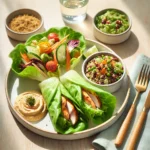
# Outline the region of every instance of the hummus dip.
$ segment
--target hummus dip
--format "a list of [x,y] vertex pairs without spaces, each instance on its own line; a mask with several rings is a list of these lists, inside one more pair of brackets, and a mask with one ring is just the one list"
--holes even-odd
[[38,121],[45,117],[46,113],[47,113],[46,104],[43,97],[40,93],[33,91],[27,91],[29,92],[25,92],[19,95],[18,96],[16,99],[14,106],[14,109],[25,119],[29,121],[34,122]]

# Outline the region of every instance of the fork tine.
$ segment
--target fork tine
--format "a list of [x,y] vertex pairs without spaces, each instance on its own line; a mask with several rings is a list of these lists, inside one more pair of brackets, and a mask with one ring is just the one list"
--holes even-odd
[[146,85],[145,84],[147,85],[148,84],[148,80],[150,76],[150,66],[145,64],[143,64],[137,79],[136,82],[136,84]]
[[142,71],[141,72],[140,81],[139,79],[139,84],[143,85],[147,85],[148,84],[149,72],[149,66],[144,64],[143,67]]
[[141,80],[142,73],[144,69],[144,64],[143,64],[139,74],[137,80],[136,79],[136,84],[139,84]]
[[142,86],[145,82],[146,76],[147,65],[145,63],[144,65],[143,69],[144,68],[142,73],[141,76],[141,81],[140,82]]
[[150,66],[148,64],[147,66],[147,70],[146,71],[144,84],[146,87],[148,84],[150,71]]

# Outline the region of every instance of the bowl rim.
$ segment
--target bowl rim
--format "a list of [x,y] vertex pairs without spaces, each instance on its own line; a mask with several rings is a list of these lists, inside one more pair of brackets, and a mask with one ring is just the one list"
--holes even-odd
[[[107,87],[112,86],[120,82],[124,79],[126,72],[126,68],[124,63],[123,62],[122,58],[116,54],[115,54],[111,52],[104,51],[101,51],[97,52],[91,55],[85,59],[82,65],[82,73],[85,79],[92,84],[94,84],[96,86],[103,87]],[[119,58],[120,62],[122,63],[124,72],[123,73],[120,79],[117,81],[110,84],[98,84],[90,80],[86,77],[85,73],[84,69],[85,71],[85,65],[92,59],[96,56],[98,55],[102,55],[100,54],[107,54],[115,56],[118,58]]]
[[[34,33],[40,29],[43,25],[44,23],[43,18],[41,14],[35,10],[34,9],[22,8],[23,9],[19,9],[15,10],[8,14],[5,20],[5,27],[11,32],[15,34],[22,35],[28,35]],[[19,12],[23,10],[26,10],[33,11],[39,15],[41,17],[37,19],[40,19],[40,23],[39,27],[34,30],[30,32],[24,33],[20,33],[13,30],[9,28],[7,21],[8,17],[10,17],[12,15],[16,12]],[[11,19],[13,19],[12,16]]]
[[[93,25],[96,30],[101,33],[107,36],[113,36],[111,37],[120,36],[128,32],[128,30],[129,32],[132,26],[132,21],[128,14],[125,12],[117,8],[105,8],[107,9],[103,9],[96,13],[96,14],[93,19]],[[127,16],[129,23],[129,27],[127,28],[128,29],[123,32],[118,34],[112,34],[103,32],[99,29],[97,27],[95,23],[95,20],[98,15],[102,12],[106,12],[108,10],[116,10],[123,13]]]

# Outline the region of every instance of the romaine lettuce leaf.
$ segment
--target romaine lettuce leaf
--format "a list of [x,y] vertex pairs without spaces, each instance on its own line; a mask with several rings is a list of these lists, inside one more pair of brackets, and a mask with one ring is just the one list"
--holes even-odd
[[29,45],[31,44],[33,40],[37,40],[38,41],[44,37],[46,37],[51,33],[57,33],[59,35],[60,39],[60,40],[66,36],[69,35],[69,36],[67,40],[67,42],[71,40],[78,40],[80,41],[78,47],[80,49],[80,53],[81,53],[80,57],[76,58],[72,58],[71,61],[71,68],[74,68],[80,60],[82,54],[86,47],[85,39],[83,35],[81,33],[77,32],[70,28],[66,26],[65,27],[59,28],[55,27],[51,28],[47,31],[43,33],[35,35],[34,35],[27,40],[25,44],[25,45]]
[[[60,78],[61,83],[63,84],[72,96],[77,102],[80,109],[86,114],[88,118],[92,120],[94,123],[99,124],[109,119],[112,115],[116,104],[116,100],[115,96],[114,96],[110,93],[100,89],[92,85],[82,78],[76,71],[72,70],[70,70],[62,76]],[[100,99],[102,103],[102,107],[99,109],[93,109],[92,107],[85,103],[83,99],[82,98],[82,92],[81,90],[82,88],[88,90],[86,91],[94,92],[97,94]]]
[[23,71],[20,66],[20,65],[22,61],[22,59],[20,55],[20,53],[26,53],[26,49],[24,44],[18,44],[14,49],[9,55],[10,58],[12,58],[12,70],[19,76],[23,77],[27,77],[35,80],[42,81],[48,78],[47,77],[47,76],[41,73],[38,69],[33,66],[30,66],[26,67]]
[[[81,131],[87,128],[87,123],[83,116],[84,115],[80,109],[79,109],[75,103],[76,103],[74,99],[69,93],[64,86],[60,83],[58,78],[54,77],[52,77],[40,83],[39,86],[41,90],[43,96],[46,101],[49,114],[52,121],[53,125],[55,129],[58,133],[67,134],[74,133],[80,131]],[[62,114],[61,105],[61,97],[62,95],[68,98],[74,105],[78,112],[79,118],[78,122],[74,125],[71,124],[71,122],[65,119]]]
[[[39,71],[38,69],[33,66],[27,66],[23,71],[20,67],[20,63],[21,65],[22,59],[20,53],[27,53],[26,46],[30,46],[33,40],[39,41],[45,37],[46,37],[50,34],[48,33],[56,33],[59,35],[60,39],[64,38],[65,36],[69,34],[68,40],[67,42],[71,40],[78,40],[80,41],[78,47],[80,50],[81,55],[82,55],[85,48],[86,47],[85,40],[84,36],[80,33],[75,31],[72,29],[68,27],[57,28],[53,27],[55,28],[50,28],[49,30],[45,32],[40,34],[34,35],[27,40],[25,44],[18,44],[9,55],[10,58],[12,58],[12,70],[18,75],[22,77],[26,77],[40,81],[42,81],[49,77],[55,76],[59,76],[62,68],[65,69],[60,64],[56,72],[48,72],[44,74]],[[72,58],[71,61],[71,68],[74,68],[80,60],[81,56],[77,57],[79,58]]]
[[54,96],[57,90],[59,83],[59,82],[58,78],[54,77],[52,77],[50,78],[46,80],[45,80],[39,84],[39,86],[41,90],[43,96],[46,102],[47,106],[48,109],[51,104]]

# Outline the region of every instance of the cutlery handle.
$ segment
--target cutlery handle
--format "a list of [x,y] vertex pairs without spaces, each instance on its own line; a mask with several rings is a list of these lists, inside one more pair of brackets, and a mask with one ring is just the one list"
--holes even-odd
[[147,112],[146,111],[142,111],[135,126],[133,131],[131,135],[131,137],[129,141],[129,143],[126,150],[134,150],[136,145],[136,143],[139,137],[139,135],[141,131],[142,127],[147,115]]
[[136,105],[132,104],[128,113],[122,125],[121,126],[121,127],[116,138],[115,143],[116,147],[120,147],[122,144],[126,135],[127,131],[129,126],[135,110],[135,106]]

